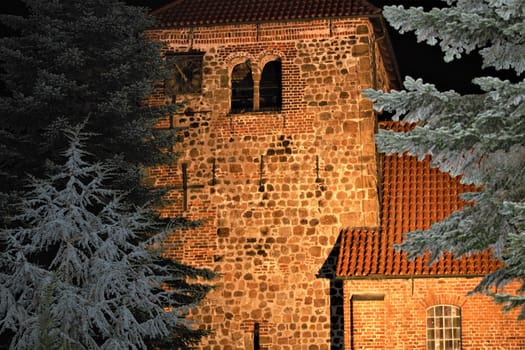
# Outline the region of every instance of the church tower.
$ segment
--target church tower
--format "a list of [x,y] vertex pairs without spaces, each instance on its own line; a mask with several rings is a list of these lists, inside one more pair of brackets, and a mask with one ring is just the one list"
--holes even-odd
[[193,230],[175,231],[165,243],[167,256],[189,264],[209,268],[220,274],[215,281],[216,288],[191,315],[203,326],[214,332],[199,345],[199,349],[263,349],[326,350],[342,348],[343,338],[342,288],[334,278],[333,252],[342,227],[379,227],[378,173],[374,134],[377,122],[371,102],[363,98],[361,91],[368,88],[388,90],[398,85],[399,81],[385,26],[379,10],[364,0],[285,0],[265,1],[243,0],[177,0],[153,12],[159,25],[148,33],[150,38],[166,44],[163,55],[173,74],[151,100],[151,104],[184,103],[182,107],[158,127],[176,129],[179,139],[173,149],[181,154],[176,165],[148,169],[150,179],[155,185],[170,188],[168,199],[173,199],[173,204],[162,209],[164,216],[203,220],[201,226]]

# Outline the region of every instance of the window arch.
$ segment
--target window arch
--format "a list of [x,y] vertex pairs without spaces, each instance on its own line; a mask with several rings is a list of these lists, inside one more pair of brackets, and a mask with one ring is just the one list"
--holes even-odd
[[426,312],[427,346],[427,350],[461,350],[461,310],[459,307],[451,305],[434,305],[436,306],[429,307]]
[[246,61],[234,66],[232,71],[231,88],[232,88],[231,101],[231,112],[236,113],[253,110],[254,100],[254,83],[250,61]]
[[260,83],[259,104],[260,110],[280,110],[282,106],[282,73],[281,60],[277,59],[266,63],[262,71]]

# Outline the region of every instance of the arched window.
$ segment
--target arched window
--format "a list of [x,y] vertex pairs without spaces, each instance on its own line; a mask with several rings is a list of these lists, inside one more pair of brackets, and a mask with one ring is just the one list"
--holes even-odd
[[426,316],[427,326],[427,350],[461,350],[461,310],[459,307],[450,305],[437,305],[428,308]]
[[239,113],[245,111],[249,111],[253,110],[254,92],[254,84],[250,62],[246,61],[235,66],[232,72],[232,85],[231,108],[231,113]]
[[260,98],[259,102],[260,110],[280,110],[282,106],[282,82],[281,61],[277,60],[267,62],[263,69],[260,82]]

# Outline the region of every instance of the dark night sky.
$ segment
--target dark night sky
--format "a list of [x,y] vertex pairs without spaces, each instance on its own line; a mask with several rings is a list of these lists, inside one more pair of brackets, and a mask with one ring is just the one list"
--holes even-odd
[[[426,82],[435,84],[441,90],[453,89],[463,93],[476,92],[475,87],[470,83],[473,78],[482,74],[493,74],[492,70],[480,72],[481,60],[477,52],[461,59],[450,63],[445,63],[439,47],[431,47],[425,44],[418,44],[414,35],[410,33],[401,35],[391,28],[390,34],[402,78],[409,75],[415,78],[422,78]],[[424,6],[429,9],[434,6],[442,5],[444,1],[436,0],[368,0],[379,8],[384,5],[401,4],[405,6]],[[155,9],[171,2],[173,0],[125,0],[128,4],[143,6],[151,9]],[[0,0],[0,13],[19,13],[23,8],[17,0]]]

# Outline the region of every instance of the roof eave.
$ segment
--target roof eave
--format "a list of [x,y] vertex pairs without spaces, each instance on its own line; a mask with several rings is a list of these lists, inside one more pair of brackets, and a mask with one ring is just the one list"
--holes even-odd
[[464,273],[458,274],[416,274],[412,275],[406,274],[399,274],[395,275],[383,274],[361,275],[351,276],[335,276],[335,280],[373,280],[396,279],[414,279],[437,278],[479,278],[485,276],[485,274],[477,273],[478,274]]
[[[318,17],[287,18],[278,18],[269,20],[249,21],[234,21],[226,22],[204,23],[190,23],[172,24],[166,25],[160,24],[154,27],[153,29],[165,30],[174,29],[201,27],[227,26],[232,25],[243,25],[271,23],[276,23],[285,21],[290,22],[308,21],[323,20],[346,19],[355,18],[372,18],[383,17],[380,13],[376,14],[360,15],[338,16]],[[154,15],[152,12],[150,15]]]

